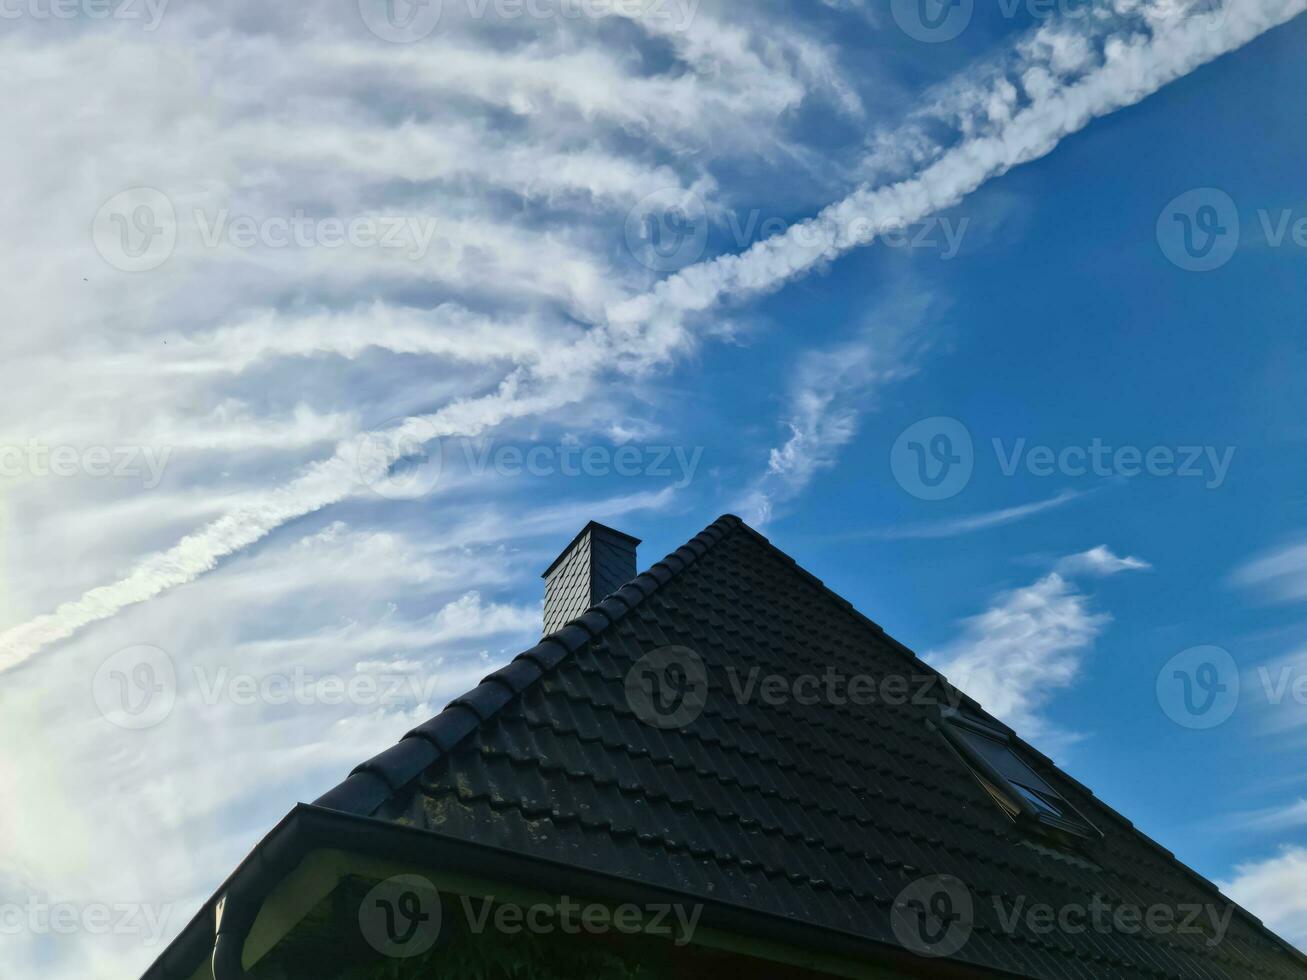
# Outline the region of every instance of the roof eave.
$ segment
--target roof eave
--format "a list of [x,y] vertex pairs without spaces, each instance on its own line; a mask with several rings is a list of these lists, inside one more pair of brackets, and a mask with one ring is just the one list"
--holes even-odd
[[683,894],[636,880],[429,831],[300,803],[263,839],[145,973],[141,980],[189,980],[211,955],[215,944],[214,924],[220,904],[226,906],[221,929],[228,942],[227,961],[238,963],[245,938],[268,894],[315,850],[329,849],[417,868],[437,869],[443,874],[466,874],[553,894],[565,893],[592,896],[616,903],[653,904],[692,904],[703,910],[699,920],[705,928],[802,950],[814,950],[871,966],[902,970],[911,975],[1002,980],[1019,976],[953,961],[923,958],[903,949],[840,930],[822,927],[729,903]]

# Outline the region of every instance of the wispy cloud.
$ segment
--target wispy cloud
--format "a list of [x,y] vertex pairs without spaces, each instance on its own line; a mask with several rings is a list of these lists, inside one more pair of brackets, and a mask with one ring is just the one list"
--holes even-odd
[[[1155,4],[1139,5],[1145,24],[1133,26],[1115,20],[1089,19],[1089,25],[1104,32],[1085,44],[1082,27],[1057,22],[1043,29],[1005,63],[965,77],[957,84],[964,97],[937,117],[958,128],[962,139],[940,152],[936,142],[922,156],[913,176],[882,186],[864,186],[816,216],[737,255],[724,256],[674,274],[646,294],[611,307],[610,318],[625,324],[663,322],[777,289],[890,230],[899,229],[955,205],[993,177],[1050,153],[1065,138],[1099,117],[1142,100],[1165,85],[1307,10],[1307,0],[1262,0],[1256,3],[1233,4],[1222,24],[1202,15],[1153,19],[1146,16]],[[1078,57],[1065,57],[1067,39],[1076,38]]]
[[1285,830],[1307,827],[1307,799],[1300,799],[1294,802],[1264,809],[1236,814],[1229,818],[1228,824],[1231,829]]
[[[879,188],[862,188],[814,218],[747,250],[687,268],[632,299],[613,299],[614,281],[592,255],[542,264],[535,260],[545,248],[558,246],[531,230],[519,239],[495,220],[467,220],[453,211],[454,236],[422,270],[401,269],[413,281],[431,274],[482,298],[506,282],[519,282],[522,302],[550,302],[583,319],[604,310],[599,325],[568,350],[569,371],[516,369],[487,394],[469,394],[432,413],[412,417],[379,437],[392,447],[449,435],[476,435],[507,420],[554,412],[584,396],[605,369],[645,370],[685,349],[690,342],[681,321],[725,301],[767,293],[889,230],[893,230],[955,204],[994,176],[1046,154],[1095,118],[1146,97],[1160,87],[1307,9],[1307,0],[1265,0],[1235,6],[1218,31],[1200,18],[1183,18],[1114,36],[1089,63],[1068,64],[1063,76],[1050,76],[1048,56],[1042,74],[1024,73],[1026,104],[967,132],[962,141],[910,178]],[[360,486],[352,455],[346,450],[317,463],[244,510],[232,513],[140,562],[129,575],[0,634],[0,670],[10,668],[85,626],[186,583],[290,521],[349,498]],[[584,86],[575,86],[574,58],[556,56],[537,72],[523,64],[509,89],[536,86],[540,97],[629,121],[643,105],[654,119],[666,117],[656,107],[683,101],[645,92],[647,86],[602,56],[588,59]],[[476,98],[504,97],[492,77],[507,70],[498,54],[481,62],[485,72],[466,72],[457,53],[437,59],[423,52],[406,84],[432,85],[433,70],[445,86],[477,82]],[[307,266],[316,279],[370,276],[401,268],[394,260],[323,251]],[[214,172],[215,161],[196,159],[194,150],[174,157],[164,154],[174,183],[193,188],[195,173]],[[376,49],[337,45],[323,50],[334,51],[339,69],[378,69]],[[738,116],[741,99],[753,110],[776,90],[758,85],[723,93],[722,105]],[[778,465],[801,475],[811,455],[798,432],[793,452],[778,455]],[[265,254],[268,283],[280,286],[288,268],[283,255]],[[836,419],[823,436],[837,443],[847,436],[848,422]],[[104,131],[106,147],[144,134]],[[175,259],[172,272],[214,267]],[[15,269],[25,269],[43,250],[31,247]],[[541,138],[557,138],[567,130],[551,121]],[[1013,83],[1005,76],[987,83],[1008,90]],[[239,156],[226,161],[233,175],[241,171]],[[210,146],[190,132],[189,147]],[[418,58],[419,52],[389,53],[392,58]],[[705,57],[712,48],[702,41],[694,54]],[[196,94],[193,82],[174,97]],[[441,199],[449,208],[465,194]],[[163,293],[139,301],[165,303]],[[483,260],[487,253],[499,257],[492,267]],[[762,61],[763,70],[776,75],[776,66]],[[45,275],[33,273],[33,284],[46,283]],[[108,52],[88,49],[103,62]],[[14,55],[31,59],[20,45]],[[695,74],[694,85],[710,84]],[[376,465],[389,465],[381,452]]]
[[1307,953],[1307,849],[1299,846],[1285,846],[1278,855],[1259,862],[1251,862],[1238,865],[1230,879],[1218,883],[1223,892],[1263,920],[1274,931]]
[[1118,557],[1109,548],[1101,545],[1087,551],[1061,559],[1057,564],[1056,571],[1065,576],[1087,575],[1098,577],[1107,577],[1126,571],[1151,570],[1151,564],[1134,556]]
[[1270,600],[1280,602],[1299,602],[1307,599],[1307,541],[1297,541],[1265,552],[1251,559],[1237,569],[1231,576],[1231,580],[1235,585],[1257,591]]
[[1036,515],[1063,507],[1086,495],[1089,491],[1064,490],[1047,499],[988,512],[910,524],[878,530],[855,532],[851,535],[891,540],[902,539],[931,539],[955,537],[1011,524]]
[[1251,667],[1243,675],[1243,696],[1259,713],[1259,731],[1264,735],[1275,738],[1282,749],[1301,750],[1301,740],[1292,739],[1288,736],[1307,734],[1307,648],[1298,647],[1283,655]]
[[[943,111],[951,138],[915,147],[901,179],[860,187],[807,226],[742,255],[704,263],[660,283],[621,246],[629,208],[651,190],[693,190],[716,215],[740,192],[726,181],[746,169],[792,187],[808,213],[847,192],[854,165],[798,143],[806,106],[863,133],[886,90],[865,57],[847,64],[778,7],[705,2],[690,30],[670,35],[656,23],[566,22],[548,31],[449,17],[436,37],[411,47],[381,43],[362,29],[353,3],[174,4],[152,37],[115,22],[9,20],[0,43],[7,74],[40,82],[0,104],[0,130],[28,134],[0,157],[5,227],[22,231],[0,240],[8,317],[26,328],[0,333],[7,378],[0,395],[5,437],[177,444],[164,485],[146,498],[107,481],[5,486],[10,564],[0,648],[0,689],[0,797],[24,803],[0,812],[2,889],[59,898],[177,904],[174,930],[295,799],[310,799],[533,639],[534,546],[594,518],[668,506],[672,493],[655,489],[558,500],[444,483],[430,500],[389,502],[371,496],[366,484],[421,440],[527,428],[561,438],[600,403],[620,410],[643,379],[684,359],[713,327],[695,313],[774,290],[884,232],[938,210],[1011,166],[1051,150],[1060,138],[1301,10],[1288,0],[1248,2],[1222,32],[1135,31],[1097,37],[1078,61],[1062,51],[1016,53],[1025,74],[1004,111],[982,119],[973,106],[1001,104],[999,79],[966,74],[960,86],[976,98]],[[198,704],[193,686],[180,692],[185,707],[151,732],[116,731],[69,678],[92,678],[111,652],[145,642],[167,648],[184,679],[201,670],[355,673],[385,665],[433,683],[396,706]],[[304,249],[200,242],[194,216],[286,220],[301,212],[331,221],[387,213],[433,221],[425,255],[355,247]],[[120,191],[144,184],[168,194],[183,226],[175,252],[155,272],[129,277],[103,262],[86,231],[97,210]],[[830,459],[889,366],[850,349],[859,360],[835,400],[793,401],[794,441],[778,447],[775,487],[800,487]],[[85,978],[136,973],[158,950],[118,940],[23,935],[6,944],[6,962],[20,973]],[[1060,632],[1083,637],[1096,615],[1083,607]],[[374,452],[360,461],[354,434],[378,428]],[[1046,605],[1071,602],[1046,585]]]
[[[345,776],[359,760],[385,748],[538,637],[541,621],[536,578],[555,546],[591,515],[619,522],[625,514],[668,505],[667,493],[638,493],[534,507],[519,503],[508,513],[497,500],[471,501],[411,524],[373,519],[338,520],[238,558],[191,584],[183,601],[142,603],[64,643],[57,659],[37,660],[8,676],[0,694],[0,738],[10,749],[0,761],[0,794],[28,805],[0,814],[0,830],[6,842],[0,866],[9,897],[38,894],[43,900],[170,905],[169,936],[181,927],[222,876],[296,800],[312,799]],[[119,730],[97,711],[91,680],[111,653],[143,643],[164,649],[176,668],[177,707],[154,729]],[[7,963],[44,963],[20,974],[103,977],[135,975],[161,950],[124,937],[100,937],[78,944],[61,935],[51,950],[41,935],[6,936]],[[375,678],[374,698],[341,698],[341,686]],[[68,802],[85,793],[99,800],[99,817]],[[31,731],[59,729],[58,745],[32,743]],[[498,598],[510,587],[525,597],[518,602]],[[254,699],[239,694],[241,684],[260,692]],[[55,690],[77,690],[74,696],[51,699]]]
[[1081,589],[1071,576],[1089,569],[1099,575],[1146,567],[1139,559],[1119,559],[1104,546],[1060,560],[1057,568],[1030,585],[999,594],[988,610],[965,621],[959,638],[924,655],[957,686],[1029,738],[1057,746],[1075,736],[1053,725],[1042,712],[1058,692],[1071,686],[1079,676],[1085,655],[1112,620],[1111,614],[1092,610],[1092,597]]
[[937,304],[923,293],[904,293],[869,318],[855,334],[830,347],[806,352],[793,372],[783,425],[790,431],[787,441],[769,451],[766,471],[751,485],[739,507],[746,520],[761,525],[770,520],[776,507],[797,497],[821,471],[836,464],[839,450],[857,435],[860,414],[873,405],[882,387],[914,374],[926,342],[923,328]]

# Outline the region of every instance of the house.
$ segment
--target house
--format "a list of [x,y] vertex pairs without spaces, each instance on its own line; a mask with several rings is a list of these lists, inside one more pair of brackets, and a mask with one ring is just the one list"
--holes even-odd
[[260,843],[146,974],[147,980],[459,977],[778,977],[1307,978],[1307,960],[1051,762],[738,518],[726,515],[643,575],[635,576],[637,540],[594,523],[584,529],[545,574],[547,637],[310,805],[299,805]]

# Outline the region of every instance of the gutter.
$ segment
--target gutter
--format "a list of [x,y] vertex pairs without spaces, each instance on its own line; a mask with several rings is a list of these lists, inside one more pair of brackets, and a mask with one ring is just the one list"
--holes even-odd
[[[215,980],[243,980],[246,976],[242,954],[268,896],[314,852],[333,851],[400,864],[415,871],[424,868],[532,889],[547,895],[586,895],[616,904],[692,904],[703,909],[700,921],[706,929],[750,942],[843,961],[856,971],[845,975],[901,980],[905,977],[976,978],[1013,978],[1019,976],[952,961],[922,958],[902,949],[854,934],[718,901],[702,899],[630,879],[400,825],[300,803],[292,810],[237,868],[141,978],[145,980],[193,980],[197,975]],[[210,969],[200,973],[207,959]]]

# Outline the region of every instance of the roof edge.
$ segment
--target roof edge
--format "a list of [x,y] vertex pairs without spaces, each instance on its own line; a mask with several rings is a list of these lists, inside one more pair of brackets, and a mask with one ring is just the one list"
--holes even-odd
[[1307,954],[1266,925],[1261,919],[1225,894],[1217,884],[1189,866],[1172,851],[1141,830],[1127,817],[1100,797],[1090,788],[1037,748],[1027,742],[1013,729],[960,689],[951,684],[945,675],[859,610],[848,600],[837,593],[753,527],[741,521],[739,526],[764,544],[845,611],[862,621],[877,633],[894,649],[911,660],[914,665],[937,676],[946,689],[955,692],[967,704],[978,708],[991,718],[1027,753],[1056,773],[1093,801],[1146,845],[1158,852],[1165,862],[1172,864],[1201,888],[1214,894],[1238,912],[1250,926],[1301,963],[1307,966]]
[[[439,714],[406,734],[400,742],[356,767],[344,781],[314,801],[314,806],[368,817],[517,697],[574,653],[632,611],[656,591],[739,527],[754,533],[738,516],[726,513],[692,539],[590,609],[486,677],[475,688],[450,702]],[[589,523],[581,534],[597,524]]]

